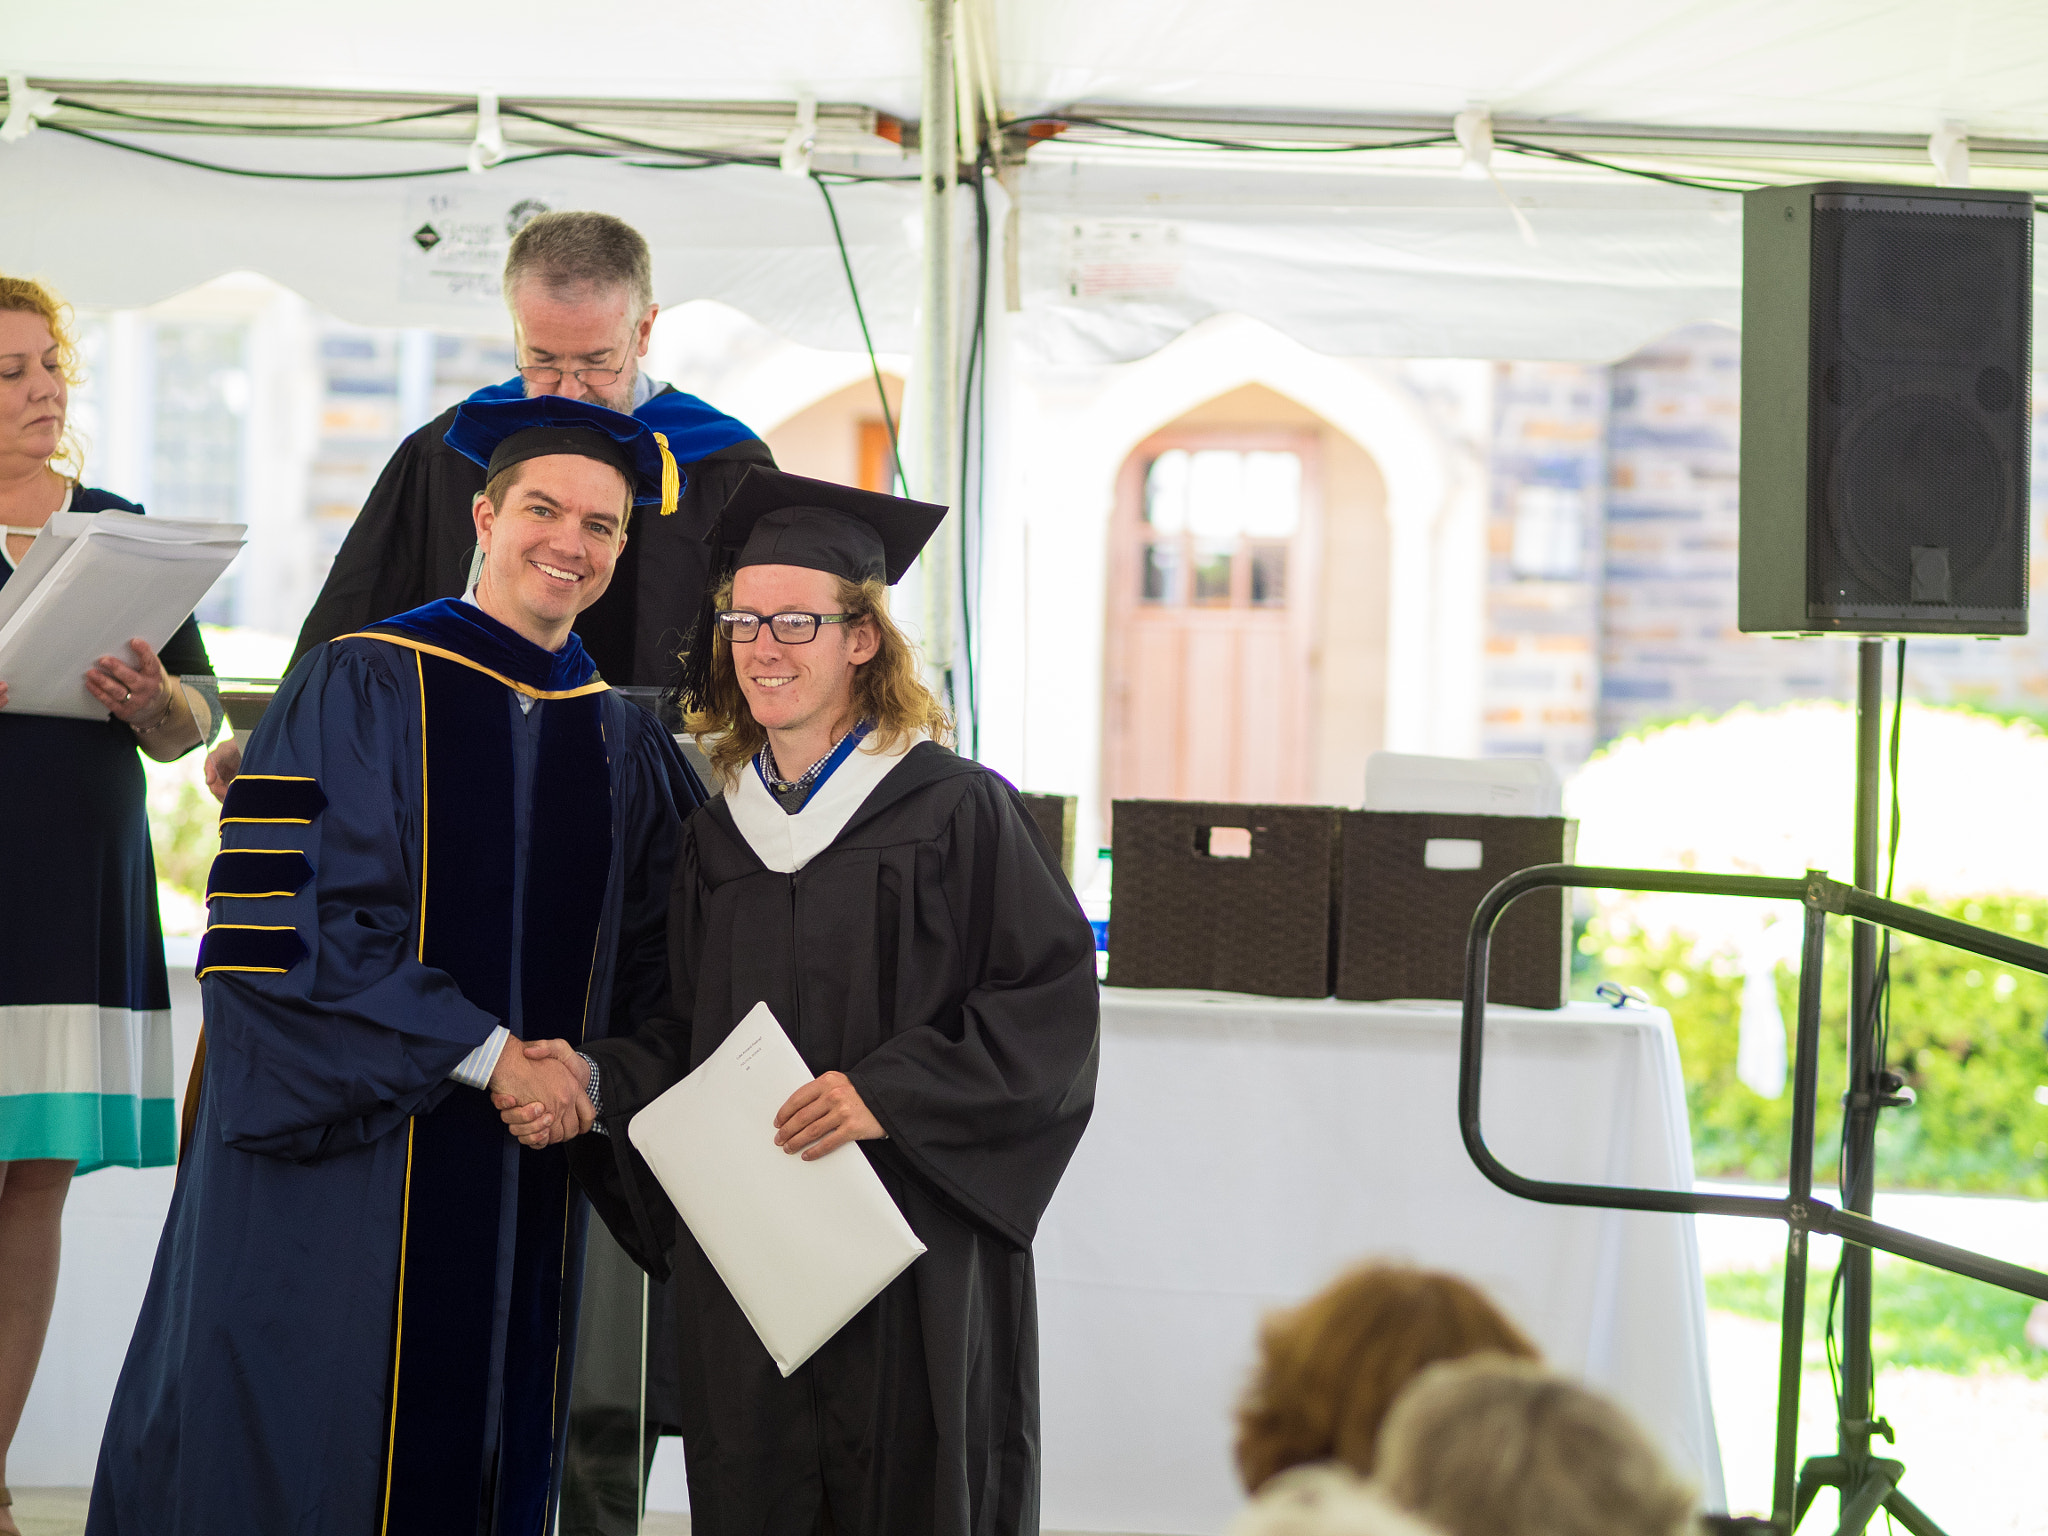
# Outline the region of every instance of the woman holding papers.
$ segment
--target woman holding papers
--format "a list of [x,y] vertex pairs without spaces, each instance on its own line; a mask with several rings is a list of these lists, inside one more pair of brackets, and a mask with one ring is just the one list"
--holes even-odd
[[[1038,1530],[1036,1301],[1031,1241],[1093,1107],[1098,1008],[1090,927],[1014,790],[990,771],[945,749],[946,717],[921,680],[918,656],[886,614],[887,591],[931,535],[945,510],[754,467],[735,489],[715,533],[718,580],[685,662],[691,721],[727,788],[683,827],[669,912],[670,1006],[629,1037],[586,1046],[605,1134],[570,1143],[579,1178],[625,1248],[656,1276],[673,1270],[693,1529],[700,1536],[998,1536]],[[711,1056],[764,1003],[812,1075],[757,1130],[792,1159],[866,1157],[925,1251],[807,1358],[781,1373],[735,1294],[761,1278],[718,1269],[628,1138],[631,1118]],[[768,1276],[769,1290],[831,1284],[836,1248],[820,1226],[800,1273]],[[521,1139],[548,1139],[501,1102]]]
[[[95,721],[28,714],[8,707],[6,679],[0,676],[0,805],[10,808],[0,835],[0,1180],[0,1432],[0,1533],[15,1533],[5,1490],[5,1454],[25,1402],[54,1299],[61,1211],[71,1176],[107,1165],[154,1166],[175,1161],[171,1021],[138,747],[160,762],[177,757],[209,737],[219,709],[176,676],[212,674],[196,624],[188,620],[158,655],[139,641],[127,656],[102,658],[85,682],[110,717]],[[56,512],[141,511],[120,498],[80,485],[81,454],[65,417],[78,354],[62,304],[39,283],[0,275],[0,585],[6,582],[44,523]]]

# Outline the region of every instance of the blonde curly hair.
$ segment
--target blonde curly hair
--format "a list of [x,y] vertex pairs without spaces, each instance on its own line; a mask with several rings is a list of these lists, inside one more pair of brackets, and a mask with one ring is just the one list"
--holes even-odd
[[[853,686],[855,719],[873,721],[873,729],[862,749],[889,753],[920,731],[944,747],[954,742],[951,716],[925,684],[918,650],[888,616],[888,585],[877,577],[858,582],[836,577],[839,609],[872,626],[880,641],[876,655],[856,668]],[[711,672],[705,707],[685,715],[684,728],[693,734],[725,787],[731,788],[741,771],[767,741],[767,732],[753,719],[738,680],[729,644],[721,632],[714,635]],[[729,576],[719,588],[714,602],[721,611],[731,607],[734,583]]]
[[[0,274],[0,312],[36,313],[46,322],[58,351],[58,370],[68,386],[76,388],[82,381],[81,355],[73,325],[72,307],[37,280]],[[75,484],[82,477],[84,449],[67,416],[65,427],[48,467]]]

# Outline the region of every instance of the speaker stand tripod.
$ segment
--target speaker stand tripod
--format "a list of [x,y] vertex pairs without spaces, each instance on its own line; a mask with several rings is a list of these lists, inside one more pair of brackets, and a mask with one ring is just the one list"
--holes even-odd
[[[1940,1527],[1898,1490],[1904,1463],[1871,1455],[1873,1434],[1890,1435],[1890,1426],[1873,1417],[1874,1366],[1872,1348],[1873,1251],[1846,1241],[1842,1249],[1843,1334],[1836,1454],[1811,1458],[1801,1467],[1792,1524],[1795,1529],[1821,1488],[1833,1487],[1841,1494],[1837,1536],[1859,1536],[1881,1508],[1918,1536],[1945,1536]],[[1880,1110],[1910,1101],[1896,1096],[1897,1078],[1888,1079],[1879,1016],[1878,930],[1874,924],[1858,921],[1852,929],[1847,1061],[1840,1175],[1842,1210],[1869,1218],[1873,1210],[1876,1126]],[[1878,886],[1884,655],[1885,641],[1865,636],[1858,643],[1853,879],[1856,889],[1876,894]]]

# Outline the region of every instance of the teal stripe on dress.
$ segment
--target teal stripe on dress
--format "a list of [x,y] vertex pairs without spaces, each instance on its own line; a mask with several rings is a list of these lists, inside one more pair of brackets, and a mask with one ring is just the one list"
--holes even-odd
[[0,1095],[0,1161],[43,1158],[77,1160],[79,1175],[107,1166],[146,1167],[171,1165],[176,1162],[177,1110],[170,1098],[137,1099],[131,1096],[78,1093]]

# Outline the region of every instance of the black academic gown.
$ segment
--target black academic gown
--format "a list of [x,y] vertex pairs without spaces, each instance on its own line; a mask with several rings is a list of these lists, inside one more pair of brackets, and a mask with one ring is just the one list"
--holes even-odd
[[[1099,1019],[1092,932],[1014,790],[994,774],[929,742],[914,747],[870,793],[836,838],[792,875],[767,868],[720,799],[692,816],[680,841],[668,928],[672,1013],[643,1023],[631,1037],[596,1042],[610,1135],[571,1142],[572,1166],[615,1235],[653,1275],[674,1271],[692,1526],[699,1536],[812,1536],[826,1507],[836,1536],[1001,1536],[1038,1530],[1038,1389],[1033,1234],[1092,1110]],[[866,1155],[928,1251],[787,1380],[622,1133],[629,1116],[707,1058],[742,1016],[766,1000],[813,1071],[844,1070],[888,1135],[832,1155]]]
[[[774,465],[772,454],[745,426],[689,395],[665,385],[632,413],[669,439],[685,481],[677,507],[668,517],[645,507],[636,513],[607,592],[575,621],[575,630],[599,672],[614,685],[668,688],[676,679],[676,657],[695,620],[708,570],[707,535],[741,476],[750,464]],[[487,480],[483,469],[444,442],[457,408],[452,407],[404,440],[390,459],[348,533],[301,631],[292,659],[382,617],[463,593],[476,540],[471,505]],[[469,397],[489,401],[520,398],[524,391],[517,377]]]
[[[255,733],[222,810],[223,847],[209,878],[210,924],[199,953],[209,1044],[198,1115],[104,1435],[86,1530],[93,1536],[543,1536],[559,1477],[585,1218],[560,1147],[529,1153],[510,1139],[484,1093],[448,1076],[502,1022],[518,1037],[590,1038],[659,1002],[664,900],[681,814],[697,802],[697,787],[654,717],[605,689],[575,642],[551,655],[468,605],[443,601],[320,649],[291,673]],[[537,697],[522,713],[508,679]]]

